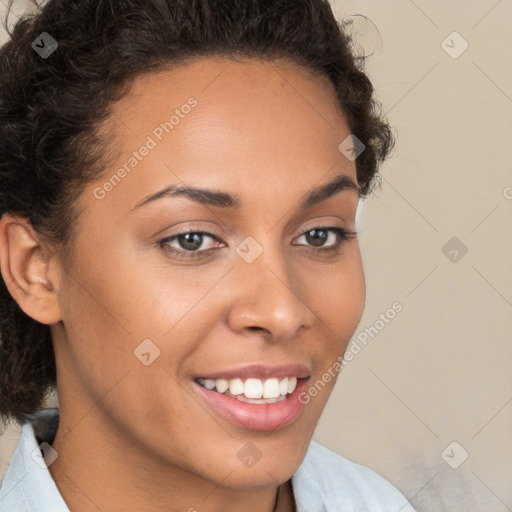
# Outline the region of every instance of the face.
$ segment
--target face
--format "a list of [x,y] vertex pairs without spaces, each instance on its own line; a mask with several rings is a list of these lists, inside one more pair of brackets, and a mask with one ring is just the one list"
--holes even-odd
[[[361,318],[365,297],[365,283],[357,237],[344,237],[343,232],[354,232],[359,192],[347,184],[356,182],[356,165],[337,148],[350,133],[329,82],[286,61],[216,60],[202,58],[183,66],[138,78],[129,94],[115,105],[108,130],[115,132],[111,164],[103,176],[85,187],[76,205],[79,215],[70,263],[63,269],[59,297],[63,326],[53,325],[62,424],[77,433],[94,432],[94,441],[116,450],[115,457],[125,456],[232,487],[257,488],[288,480],[299,466],[336,379],[330,378],[316,395],[305,400],[305,392],[329,370],[332,374]],[[311,193],[334,181],[329,194]]]

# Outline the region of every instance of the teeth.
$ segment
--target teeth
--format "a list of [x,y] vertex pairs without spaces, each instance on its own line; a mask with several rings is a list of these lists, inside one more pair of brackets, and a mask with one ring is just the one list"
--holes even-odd
[[222,379],[217,379],[215,382],[216,388],[218,392],[222,394],[223,393],[228,389],[229,385],[229,384],[228,380]]
[[211,379],[207,379],[204,381],[204,385],[206,388],[211,390],[215,388],[216,382],[215,384],[215,380]]
[[231,379],[229,382],[229,389],[231,394],[235,395],[239,395],[244,393],[244,384],[242,380],[240,379]]
[[287,395],[288,391],[288,378],[284,378],[279,382],[280,386],[280,395],[285,396],[283,395]]
[[280,384],[278,378],[273,378],[265,381],[263,385],[263,398],[267,399],[276,398],[280,397]]
[[263,393],[263,382],[259,379],[250,378],[245,381],[244,386],[244,394],[247,398],[258,399],[262,397]]
[[254,378],[249,378],[244,381],[239,378],[229,380],[223,379],[198,379],[198,382],[209,390],[215,390],[223,395],[228,389],[233,396],[243,395],[250,400],[255,400],[254,403],[260,403],[259,399],[268,400],[268,403],[273,403],[280,400],[280,398],[292,393],[295,389],[297,384],[297,377],[287,377],[282,379],[271,378],[264,381]]

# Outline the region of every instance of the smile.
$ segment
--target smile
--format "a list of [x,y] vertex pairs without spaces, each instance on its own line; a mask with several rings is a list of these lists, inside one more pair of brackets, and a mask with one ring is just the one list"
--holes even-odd
[[286,399],[287,395],[292,393],[295,389],[297,384],[297,378],[293,376],[281,379],[273,378],[263,380],[256,378],[249,378],[244,381],[240,378],[230,379],[198,379],[197,382],[201,385],[206,388],[247,403],[258,404],[266,404],[275,403]]
[[242,428],[253,430],[273,430],[287,426],[294,422],[299,416],[304,406],[299,397],[302,390],[306,388],[311,374],[310,368],[301,364],[291,364],[278,366],[256,365],[234,368],[213,374],[197,376],[193,381],[195,390],[199,393],[213,413],[230,422]]

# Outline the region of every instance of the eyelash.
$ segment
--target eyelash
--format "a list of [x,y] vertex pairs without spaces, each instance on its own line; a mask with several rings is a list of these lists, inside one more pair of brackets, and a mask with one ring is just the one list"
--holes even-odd
[[[342,243],[357,237],[357,232],[353,231],[349,231],[343,228],[337,227],[314,226],[301,233],[294,238],[300,237],[312,231],[319,230],[319,231],[334,232],[338,237],[337,241],[333,246],[313,248],[312,252],[319,252],[323,254],[330,254],[339,253]],[[158,241],[157,245],[165,251],[185,259],[195,259],[202,256],[200,255],[212,249],[190,251],[173,249],[169,247],[168,244],[181,236],[189,234],[195,234],[206,235],[218,241],[218,239],[214,234],[203,231],[189,229]]]

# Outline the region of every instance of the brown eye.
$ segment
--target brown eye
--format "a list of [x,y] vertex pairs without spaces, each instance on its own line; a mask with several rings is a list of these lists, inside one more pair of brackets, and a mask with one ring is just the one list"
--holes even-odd
[[203,233],[187,233],[186,234],[178,235],[176,239],[179,243],[183,249],[190,251],[194,251],[200,248],[203,242]]
[[158,246],[167,252],[171,253],[184,258],[191,258],[200,257],[211,249],[215,247],[215,245],[204,247],[205,243],[204,243],[208,238],[218,241],[217,237],[210,233],[199,231],[186,231],[188,232],[179,233],[163,239],[157,242]]
[[[316,248],[320,251],[337,251],[342,243],[344,241],[357,237],[357,232],[351,232],[339,227],[316,227],[306,231],[297,238],[305,237],[306,241],[306,244]],[[326,246],[326,244],[329,240],[334,242]]]
[[305,233],[306,240],[313,246],[323,246],[326,241],[328,240],[329,236],[329,231],[321,229],[313,229]]

